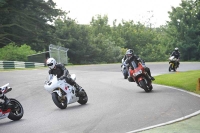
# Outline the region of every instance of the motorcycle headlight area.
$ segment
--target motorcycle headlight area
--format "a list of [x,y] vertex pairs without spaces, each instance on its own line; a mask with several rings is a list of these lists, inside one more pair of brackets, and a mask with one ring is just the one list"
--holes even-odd
[[50,81],[45,81],[46,86],[47,85],[51,85],[53,83]]
[[140,70],[138,71],[132,75],[136,76],[135,77],[143,72],[141,71],[143,70]]

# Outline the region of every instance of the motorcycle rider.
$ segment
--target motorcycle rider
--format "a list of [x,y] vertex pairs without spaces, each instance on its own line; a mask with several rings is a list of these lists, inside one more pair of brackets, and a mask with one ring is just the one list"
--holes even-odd
[[[124,64],[125,65],[126,69],[128,72],[129,75],[128,67],[129,69],[129,65],[125,62],[128,57],[128,54],[126,52],[123,58],[122,57],[122,62],[121,67],[121,69]],[[132,50],[131,48],[130,50]],[[121,71],[122,71],[123,70],[121,70]]]
[[122,59],[122,63],[126,61],[126,59],[131,55],[128,53],[132,52],[133,54],[133,50],[132,49],[128,49],[125,54],[123,58]]
[[[150,77],[151,80],[155,80],[155,78],[151,76],[151,73],[149,68],[147,67],[146,66],[144,61],[139,58],[139,56],[135,55],[134,56],[134,51],[132,49],[128,49],[126,52],[126,56],[125,60],[126,58],[125,62],[128,63],[132,70],[133,69],[134,69],[139,62],[141,62],[143,66],[144,67],[146,72],[147,72]],[[133,81],[134,82],[133,78],[129,77],[131,76],[129,75],[128,79],[131,83]],[[134,64],[130,63],[133,61],[136,63]]]
[[177,60],[176,64],[177,62],[177,68],[178,68],[180,64],[179,59],[180,61],[180,53],[178,48],[176,47],[170,56],[174,56]]
[[68,83],[76,88],[77,92],[76,91],[77,96],[84,96],[84,92],[80,90],[83,88],[77,84],[71,77],[71,75],[70,75],[68,70],[67,70],[63,64],[57,63],[55,59],[53,58],[48,58],[46,62],[47,66],[50,68],[49,73],[50,74],[57,75],[57,78],[61,79],[59,80],[65,79],[67,83]]
[[129,52],[131,51],[133,54],[133,50],[132,49],[128,49],[125,54],[123,58],[122,59],[122,63],[121,68],[123,65],[123,63],[125,63],[127,67],[127,70],[129,66],[130,65],[126,64],[126,62],[125,62],[128,57],[130,56]]

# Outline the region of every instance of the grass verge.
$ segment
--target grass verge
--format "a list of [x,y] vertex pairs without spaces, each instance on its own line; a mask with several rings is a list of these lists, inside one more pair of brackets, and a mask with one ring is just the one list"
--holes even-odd
[[197,84],[197,82],[200,77],[200,70],[195,70],[191,71],[181,72],[176,72],[162,75],[156,76],[155,77],[155,81],[152,82],[155,84],[159,84],[164,85],[171,86],[186,90],[192,92],[197,93],[195,94],[200,94],[200,91],[198,90],[196,90]]

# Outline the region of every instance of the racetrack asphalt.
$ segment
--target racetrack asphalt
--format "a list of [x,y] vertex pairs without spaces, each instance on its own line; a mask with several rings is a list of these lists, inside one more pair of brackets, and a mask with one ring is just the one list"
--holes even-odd
[[[134,87],[135,84],[123,84],[127,81],[123,79],[119,70],[119,66],[121,65],[109,64],[100,66],[99,65],[68,67],[71,73],[76,73],[78,78],[77,82],[85,87],[90,97],[89,103],[85,106],[71,105],[65,110],[60,110],[55,107],[50,98],[43,88],[43,80],[47,73],[47,70],[19,71],[15,71],[6,73],[2,72],[1,75],[1,83],[9,81],[14,89],[12,93],[8,93],[8,96],[19,99],[22,103],[26,111],[23,119],[17,122],[12,122],[7,119],[1,120],[0,125],[1,131],[5,133],[26,132],[30,133],[41,132],[56,133],[54,132],[71,133],[132,133],[136,132],[147,133],[199,133],[199,119],[200,121],[199,97],[192,96],[192,95],[180,92],[181,90],[177,88],[160,86],[156,85],[152,93],[147,94],[135,86],[134,90],[129,86]],[[158,63],[147,63],[147,66],[151,68],[152,75],[155,76],[161,74],[169,73],[167,68],[168,64]],[[179,72],[183,71],[199,69],[200,67],[200,63],[181,63],[182,65],[179,70]],[[99,95],[99,94],[104,95],[104,100]],[[112,98],[107,95],[103,94],[112,94]],[[118,99],[119,95],[123,97],[123,99]],[[95,83],[95,90],[94,86],[91,81]],[[143,101],[150,99],[150,101],[146,102]],[[122,104],[119,107],[119,100]],[[136,102],[132,102],[133,97]],[[88,78],[84,78],[87,74]],[[107,91],[99,91],[103,89]]]
[[[200,133],[200,110],[196,112],[187,116],[181,118],[176,120],[167,122],[168,123],[163,123],[149,127],[148,127],[141,129],[129,132],[126,133]],[[186,92],[199,97],[200,97],[200,95],[189,92]],[[182,90],[180,91],[185,91],[183,90]]]
[[[187,116],[183,117],[182,118],[167,122],[168,123],[163,123],[149,127],[141,129],[128,132],[127,133],[161,133],[200,133],[200,110],[196,112]],[[189,68],[192,70],[198,70],[199,68],[199,66],[198,65],[194,65],[193,68]],[[193,93],[185,91],[187,93],[189,93],[198,97],[200,97],[200,95]],[[156,70],[153,70],[153,76],[158,75]],[[180,71],[184,71],[184,69],[180,69]],[[151,63],[149,63],[147,64],[151,66]],[[183,91],[185,90],[178,89],[178,90]],[[164,69],[166,68],[160,67]],[[173,88],[175,89],[177,89],[178,88]],[[170,87],[172,88],[174,87]]]

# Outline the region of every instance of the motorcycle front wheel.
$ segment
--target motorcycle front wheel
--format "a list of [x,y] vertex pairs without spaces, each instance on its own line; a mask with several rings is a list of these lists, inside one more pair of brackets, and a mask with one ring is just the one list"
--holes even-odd
[[129,73],[125,72],[122,74],[124,75],[124,79],[127,79],[128,78],[128,74]]
[[140,81],[139,82],[141,86],[145,91],[146,92],[150,92],[152,89],[152,87],[149,87],[149,89],[145,81],[144,80],[144,79]]
[[171,71],[171,67],[170,65],[168,70],[169,70],[170,73]]
[[66,99],[61,98],[56,92],[53,92],[52,95],[52,99],[54,103],[57,107],[61,109],[65,109],[67,106],[67,97],[64,98]]
[[12,99],[11,97],[10,102],[8,105],[9,106],[11,106],[11,111],[8,116],[8,118],[14,121],[20,120],[23,116],[24,112],[23,108],[19,101],[15,100],[17,99]]
[[169,72],[173,69],[172,64],[170,62],[169,71]]
[[176,68],[175,64],[173,68],[174,72],[176,72]]

